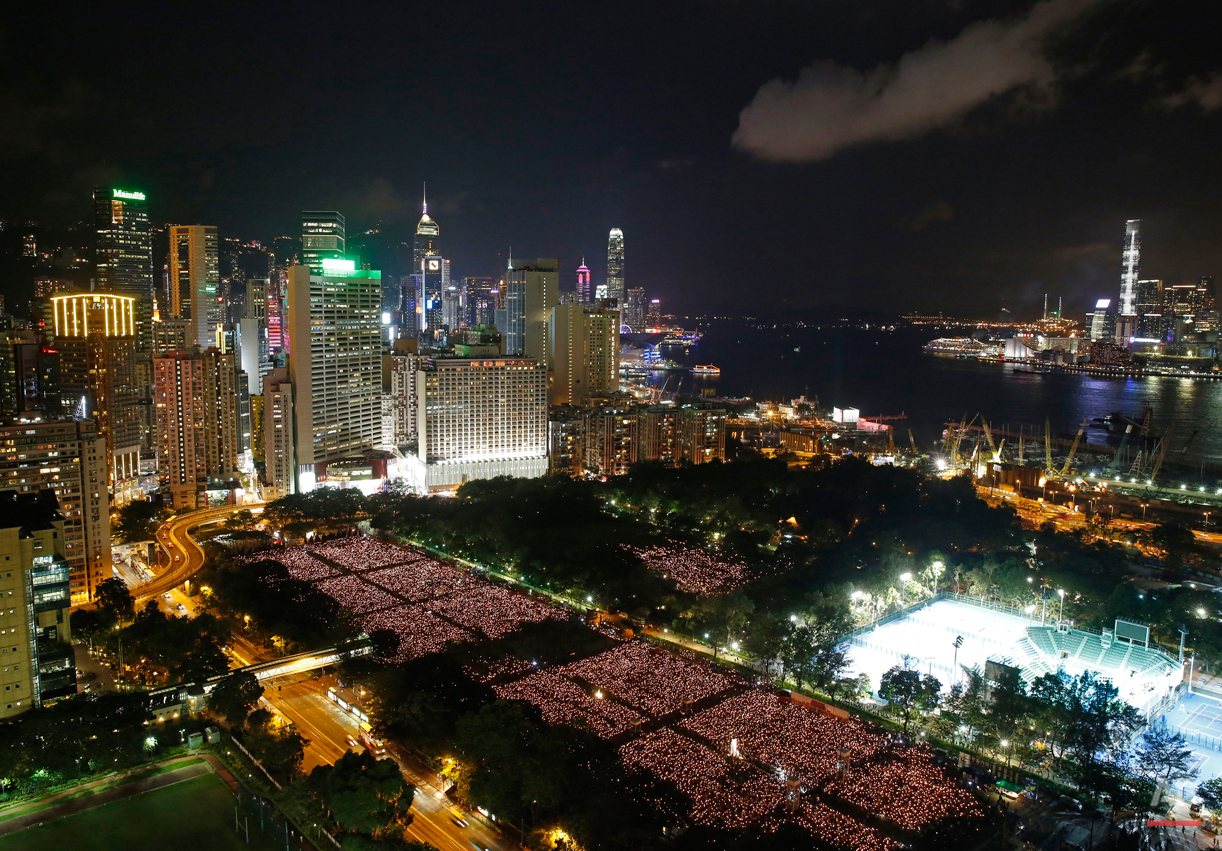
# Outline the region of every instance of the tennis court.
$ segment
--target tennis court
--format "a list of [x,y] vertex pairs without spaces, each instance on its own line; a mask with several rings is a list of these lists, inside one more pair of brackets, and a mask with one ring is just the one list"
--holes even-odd
[[[1199,772],[1194,781],[1187,782],[1185,791],[1194,789],[1197,784],[1222,774],[1222,708],[1216,700],[1192,694],[1183,697],[1176,706],[1169,709],[1163,716],[1169,727],[1183,735],[1189,748],[1194,752],[1194,766]],[[1176,792],[1184,794],[1177,786]]]

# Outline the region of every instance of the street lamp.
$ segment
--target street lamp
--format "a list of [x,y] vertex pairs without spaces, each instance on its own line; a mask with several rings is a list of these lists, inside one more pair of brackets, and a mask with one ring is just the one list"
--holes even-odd
[[906,584],[911,580],[912,576],[911,572],[902,573],[899,578],[903,584],[901,587],[901,604],[905,604],[904,593],[906,589]]
[[934,572],[934,596],[937,597],[937,590],[938,580],[945,567],[944,563],[940,560],[936,560],[932,562],[931,567]]
[[1063,607],[1065,595],[1065,591],[1062,589],[1058,589],[1058,594],[1060,598],[1059,612],[1058,619],[1059,624],[1063,619]]

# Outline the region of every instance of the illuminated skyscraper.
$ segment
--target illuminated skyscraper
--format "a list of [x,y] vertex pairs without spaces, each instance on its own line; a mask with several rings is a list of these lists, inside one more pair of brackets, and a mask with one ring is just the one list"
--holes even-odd
[[448,264],[441,256],[439,226],[427,213],[427,196],[422,202],[422,217],[418,224],[413,242],[413,264],[414,302],[417,335],[422,339],[429,338],[443,325],[443,290],[448,281]]
[[96,245],[95,290],[129,296],[134,299],[135,343],[137,352],[150,351],[154,291],[151,242],[145,193],[110,187],[100,187],[94,190]]
[[519,262],[516,268],[511,265],[507,272],[505,327],[500,328],[504,336],[506,354],[510,356],[525,356],[546,364],[548,351],[548,326],[552,309],[559,301],[558,260],[541,258],[531,262]]
[[308,266],[314,275],[321,275],[323,271],[322,263],[324,259],[344,259],[346,226],[344,217],[336,211],[304,211],[302,215],[302,265]]
[[620,228],[612,228],[609,235],[606,285],[607,291],[606,297],[617,299],[617,304],[623,306],[626,297],[624,271],[624,237]]
[[465,277],[463,286],[466,294],[467,316],[467,324],[474,325],[490,325],[495,323],[495,288],[493,279],[489,277]]
[[413,242],[413,253],[414,269],[418,271],[420,267],[420,261],[427,256],[440,256],[442,252],[440,248],[439,225],[427,213],[427,196],[422,203],[422,217],[418,224]]
[[633,330],[638,332],[644,330],[647,305],[645,292],[644,288],[631,288],[627,290],[625,303],[620,305],[623,322]]
[[216,329],[223,321],[223,306],[218,297],[219,280],[218,237],[216,226],[171,226],[169,230],[170,249],[168,269],[169,273],[169,318],[189,320],[188,344],[206,348],[215,344]]
[[381,326],[380,322],[381,276],[377,270],[357,270],[351,260],[326,260],[323,275],[312,275],[306,266],[289,268],[288,315],[290,334],[289,374],[295,412],[295,446],[298,468],[297,493],[314,489],[315,465],[361,455],[381,444]]
[[583,257],[582,265],[578,267],[577,272],[576,299],[579,304],[586,305],[591,304],[592,295],[591,286],[591,279],[590,270],[586,267]]
[[590,308],[577,303],[567,303],[552,307],[549,328],[549,363],[552,373],[548,394],[548,405],[583,405],[591,397],[618,392],[620,356],[620,311],[613,309]]
[[1122,254],[1122,275],[1118,308],[1118,336],[1125,340],[1134,334],[1137,321],[1137,287],[1140,274],[1141,230],[1142,220],[1128,220],[1126,224],[1125,242]]

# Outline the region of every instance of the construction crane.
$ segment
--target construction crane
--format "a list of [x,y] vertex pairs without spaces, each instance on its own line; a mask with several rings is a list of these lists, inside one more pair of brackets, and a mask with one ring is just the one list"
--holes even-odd
[[1133,423],[1129,423],[1122,437],[1121,442],[1113,459],[1108,466],[1108,469],[1112,474],[1118,471],[1122,456],[1134,427]]
[[914,456],[919,455],[919,453],[915,439],[912,431],[909,427],[908,433],[912,450]]
[[982,420],[982,429],[987,442],[992,460],[995,462],[1000,462],[1000,452],[994,443],[988,423]]
[[966,430],[967,424],[966,413],[957,428],[950,429],[948,433],[947,440],[950,444],[946,452],[949,462],[953,465],[957,465],[960,463],[959,448],[962,438]]
[[1071,464],[1078,448],[1089,420],[1084,418],[1082,425],[1076,435],[1064,464],[1060,472],[1060,477],[1065,478],[1069,472]]
[[1048,475],[1052,475],[1054,471],[1053,466],[1053,460],[1051,446],[1051,433],[1049,420],[1046,416],[1044,437],[1045,449],[1046,471]]
[[1149,477],[1149,481],[1155,481],[1161,468],[1170,441],[1175,429],[1175,421],[1172,420],[1159,443],[1153,468]]

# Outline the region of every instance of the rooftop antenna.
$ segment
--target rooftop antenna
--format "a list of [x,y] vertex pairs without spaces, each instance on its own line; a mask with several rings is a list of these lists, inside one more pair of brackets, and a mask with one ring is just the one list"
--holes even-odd
[[509,247],[508,264],[508,269],[513,271],[512,250],[512,246]]

